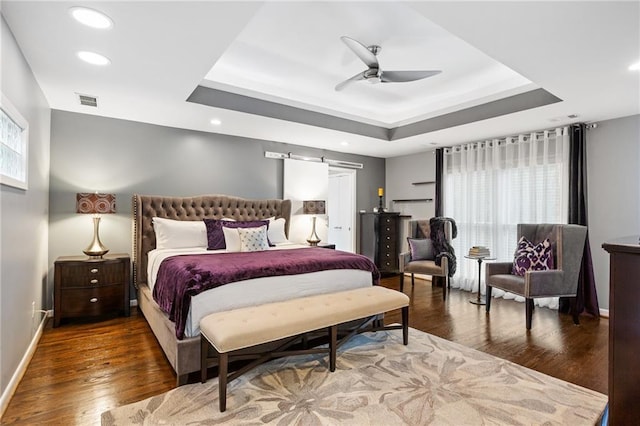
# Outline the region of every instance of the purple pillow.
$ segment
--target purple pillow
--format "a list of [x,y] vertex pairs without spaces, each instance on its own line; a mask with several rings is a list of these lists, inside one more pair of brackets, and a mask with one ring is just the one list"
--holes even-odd
[[433,245],[431,239],[417,239],[407,238],[411,256],[411,261],[422,260],[435,260],[435,255]]
[[208,246],[207,249],[212,250],[224,249],[226,247],[225,244],[224,235],[222,229],[222,220],[214,219],[204,219],[205,226],[206,226]]
[[547,239],[535,245],[526,238],[523,235],[518,242],[513,264],[512,273],[519,276],[524,276],[526,271],[530,270],[534,271],[555,269],[551,242]]
[[251,228],[266,225],[268,230],[269,220],[243,221],[235,221],[212,219],[204,219],[205,225],[207,230],[208,250],[212,250],[225,249],[226,247],[224,235],[222,228],[224,226],[230,228]]

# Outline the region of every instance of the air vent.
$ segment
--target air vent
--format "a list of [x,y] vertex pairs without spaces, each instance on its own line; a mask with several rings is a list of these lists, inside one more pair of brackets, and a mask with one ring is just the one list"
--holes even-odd
[[97,97],[88,95],[77,94],[79,99],[80,104],[84,106],[97,107]]

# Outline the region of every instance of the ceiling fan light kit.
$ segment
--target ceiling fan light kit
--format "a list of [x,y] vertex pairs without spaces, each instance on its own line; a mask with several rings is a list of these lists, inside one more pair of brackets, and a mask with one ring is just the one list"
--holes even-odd
[[342,82],[335,86],[335,91],[340,91],[349,84],[356,81],[365,80],[373,84],[378,83],[389,83],[408,82],[415,81],[434,76],[441,73],[441,70],[426,70],[404,71],[382,71],[380,68],[377,55],[382,49],[380,45],[374,45],[366,46],[358,41],[346,36],[342,36],[341,39],[364,63],[369,68]]

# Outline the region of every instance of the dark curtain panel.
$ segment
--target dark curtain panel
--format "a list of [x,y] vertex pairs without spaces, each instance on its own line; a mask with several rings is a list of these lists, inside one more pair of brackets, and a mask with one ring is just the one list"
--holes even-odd
[[[569,211],[568,224],[587,225],[587,195],[586,126],[582,124],[570,125],[569,196]],[[585,312],[599,318],[599,311],[588,232],[583,255],[583,260],[579,278],[576,308],[579,313]],[[569,312],[570,308],[569,298],[561,298],[559,309],[563,312]]]
[[444,148],[438,148],[435,152],[436,157],[435,162],[436,169],[435,178],[435,216],[438,217],[443,216],[443,204],[442,200],[443,194],[443,164]]
[[[435,217],[443,217],[443,205],[442,201],[443,195],[443,162],[444,148],[439,148],[435,150],[435,198],[434,202],[435,204]],[[444,286],[446,281],[443,277],[432,276],[432,284],[436,285],[440,287]]]

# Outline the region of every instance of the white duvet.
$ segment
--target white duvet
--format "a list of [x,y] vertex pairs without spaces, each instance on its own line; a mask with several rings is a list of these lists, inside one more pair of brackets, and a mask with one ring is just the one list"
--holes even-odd
[[[326,293],[348,290],[372,285],[372,278],[370,272],[359,270],[344,270],[338,269],[294,275],[258,278],[235,282],[208,290],[192,298],[191,304],[185,328],[185,337],[195,337],[200,333],[199,324],[200,319],[211,313],[243,307]],[[204,248],[183,248],[179,249],[156,249],[148,252],[148,284],[152,292],[155,284],[159,267],[163,260],[171,256],[183,254],[195,254],[214,255],[227,252],[224,250],[208,250]],[[269,250],[282,250],[307,247],[303,245],[289,243],[281,243]]]

